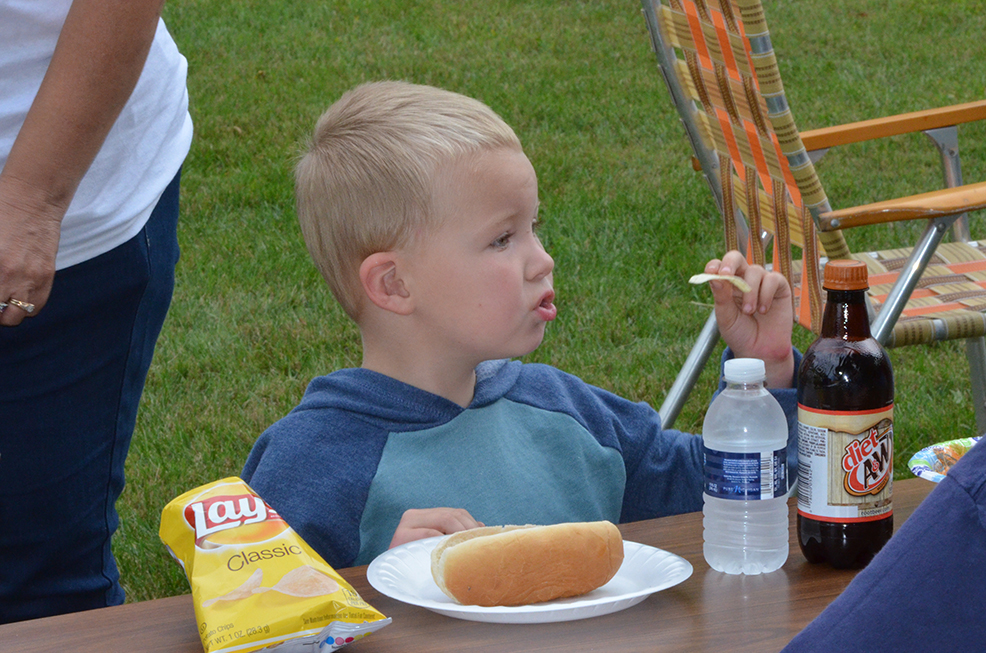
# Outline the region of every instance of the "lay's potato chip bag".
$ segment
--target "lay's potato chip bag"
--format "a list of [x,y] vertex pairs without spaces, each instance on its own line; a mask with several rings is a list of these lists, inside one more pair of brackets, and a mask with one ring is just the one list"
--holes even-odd
[[239,478],[231,477],[196,488],[171,501],[163,510],[159,535],[171,554],[181,564],[190,583],[200,635],[206,653],[245,652],[271,647],[280,653],[291,651],[332,651],[380,629],[392,621],[367,604],[350,585],[294,532],[287,523]]

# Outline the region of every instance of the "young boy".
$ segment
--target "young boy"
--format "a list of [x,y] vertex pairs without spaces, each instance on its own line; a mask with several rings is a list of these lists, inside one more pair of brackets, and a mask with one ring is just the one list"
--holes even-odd
[[[361,85],[347,93],[319,119],[311,146],[297,168],[298,215],[310,254],[339,302],[361,329],[363,366],[313,379],[300,405],[259,437],[241,476],[334,567],[365,564],[392,545],[488,524],[607,520],[625,522],[702,509],[701,438],[661,428],[659,414],[646,404],[629,402],[551,367],[505,360],[530,353],[541,343],[547,323],[555,319],[552,260],[536,236],[538,204],[537,177],[513,131],[483,103],[445,90],[396,82]],[[740,294],[727,282],[712,282],[720,331],[735,355],[765,359],[770,388],[791,388],[796,361],[791,345],[792,314],[790,288],[782,276],[747,264],[738,252],[708,263],[705,272],[742,275],[753,290]],[[793,424],[795,391],[774,390]]]

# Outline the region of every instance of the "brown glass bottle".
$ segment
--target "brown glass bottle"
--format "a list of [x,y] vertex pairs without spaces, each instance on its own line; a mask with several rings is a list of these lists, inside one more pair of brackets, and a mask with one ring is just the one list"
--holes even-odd
[[892,367],[884,349],[871,335],[865,298],[868,282],[865,264],[855,261],[831,261],[825,266],[824,286],[828,294],[819,337],[807,350],[799,370],[799,492],[797,526],[800,548],[810,563],[827,563],[837,568],[858,568],[866,565],[892,536],[893,418],[894,390]]

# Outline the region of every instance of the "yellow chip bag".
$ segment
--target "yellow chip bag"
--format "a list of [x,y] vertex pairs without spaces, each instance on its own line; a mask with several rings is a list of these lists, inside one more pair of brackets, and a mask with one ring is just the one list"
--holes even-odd
[[232,476],[186,492],[169,503],[163,510],[159,535],[171,554],[180,563],[190,584],[200,634],[205,653],[246,652],[269,647],[279,652],[300,651],[333,651],[389,624],[391,620],[373,608],[241,479]]

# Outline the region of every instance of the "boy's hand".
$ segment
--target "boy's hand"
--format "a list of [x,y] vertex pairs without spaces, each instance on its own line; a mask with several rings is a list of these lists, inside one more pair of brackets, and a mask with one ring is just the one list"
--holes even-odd
[[704,271],[710,274],[736,275],[742,277],[751,288],[749,292],[742,292],[726,281],[711,281],[717,322],[720,333],[737,357],[759,358],[765,362],[768,388],[792,387],[794,364],[791,342],[793,323],[792,293],[787,281],[779,272],[769,272],[759,265],[749,265],[740,251],[730,251],[721,260],[715,259],[708,262]]
[[484,526],[484,524],[477,521],[464,509],[446,508],[433,508],[429,509],[411,509],[404,512],[389,547],[392,548],[413,541],[436,536],[452,534],[461,531]]

